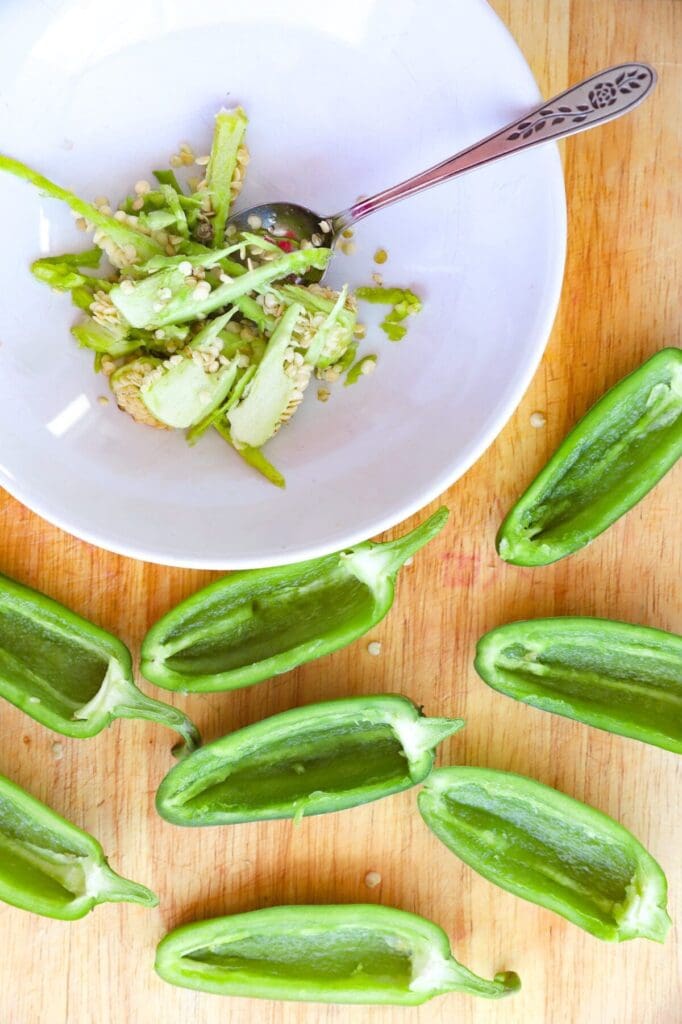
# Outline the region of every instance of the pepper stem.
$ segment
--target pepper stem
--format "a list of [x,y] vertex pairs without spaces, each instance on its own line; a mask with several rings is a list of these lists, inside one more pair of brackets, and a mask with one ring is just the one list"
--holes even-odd
[[178,732],[185,742],[172,749],[175,756],[182,756],[191,752],[201,745],[201,738],[199,732],[189,718],[179,710],[170,705],[147,696],[136,686],[131,677],[130,665],[111,657],[105,677],[98,691],[92,699],[75,713],[74,717],[80,720],[93,721],[100,720],[102,727],[114,718],[144,719],[164,725]]
[[201,737],[197,728],[185,714],[173,706],[149,697],[135,687],[126,703],[122,703],[112,710],[115,717],[140,719],[148,720],[163,725],[178,732],[183,737],[183,742],[174,746],[172,751],[175,757],[184,757],[196,750],[201,744]]
[[159,905],[159,900],[155,893],[143,885],[123,877],[116,873],[106,861],[92,868],[92,876],[89,882],[93,887],[93,895],[97,902],[131,902],[153,907]]
[[422,548],[442,530],[450,514],[449,509],[441,506],[431,517],[404,536],[391,541],[378,544],[374,547],[380,549],[385,572],[390,575],[395,574],[406,561],[410,557]]
[[452,954],[444,957],[433,949],[423,949],[421,956],[417,955],[413,964],[414,976],[409,988],[414,991],[428,992],[430,996],[456,991],[489,998],[499,998],[517,991],[522,985],[516,972],[500,972],[490,981],[479,976],[457,961]]
[[424,716],[417,721],[419,740],[419,744],[424,751],[434,750],[440,743],[463,728],[466,724],[464,720],[460,719],[441,717],[428,717]]
[[489,998],[500,998],[517,992],[521,987],[520,977],[514,971],[501,972],[497,973],[492,981],[480,977],[453,958],[450,965],[452,969],[451,975],[452,979],[450,984],[446,981],[441,991],[458,991]]

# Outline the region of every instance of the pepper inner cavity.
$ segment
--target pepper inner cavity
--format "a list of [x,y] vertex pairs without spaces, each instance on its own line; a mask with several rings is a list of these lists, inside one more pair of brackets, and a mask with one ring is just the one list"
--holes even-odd
[[578,642],[570,636],[564,644],[556,641],[527,647],[521,643],[507,644],[495,657],[501,671],[519,686],[526,685],[531,695],[540,693],[549,698],[572,697],[612,715],[632,709],[639,721],[654,728],[664,726],[667,733],[682,736],[682,664],[648,649],[634,647],[627,651],[620,647],[610,649],[596,636],[593,648],[588,637],[581,635]]
[[0,675],[23,692],[35,697],[56,712],[63,714],[66,707],[69,713],[90,701],[98,692],[107,673],[108,657],[85,646],[51,625],[49,617],[40,622],[0,603]]
[[[340,567],[336,572],[323,578],[300,581],[292,581],[256,596],[240,605],[210,609],[205,627],[189,628],[185,646],[166,657],[165,664],[171,669],[185,675],[207,675],[225,672],[265,660],[304,644],[315,641],[343,625],[350,628],[356,623],[359,627],[370,618],[374,609],[374,597],[368,586]],[[221,611],[226,625],[221,623]],[[240,612],[246,605],[247,613]]]
[[608,421],[603,424],[598,435],[590,438],[575,452],[559,477],[548,483],[545,490],[533,506],[525,512],[523,519],[524,530],[532,540],[556,539],[579,526],[583,516],[591,516],[595,507],[621,486],[628,477],[640,475],[642,464],[654,458],[666,435],[675,430],[682,412],[680,398],[666,382],[652,401],[655,389],[640,393],[630,407],[625,401],[612,411]]
[[187,790],[174,801],[198,814],[237,811],[243,808],[257,810],[289,805],[317,793],[347,792],[380,784],[389,787],[399,785],[409,778],[409,766],[402,746],[389,726],[356,722],[333,726],[325,725],[316,730],[281,739],[246,753],[239,761],[201,781],[201,790]]
[[[581,824],[549,815],[535,805],[524,801],[509,799],[503,816],[499,811],[502,794],[492,798],[481,786],[469,785],[443,795],[446,813],[440,820],[441,826],[453,835],[454,846],[473,851],[476,861],[487,864],[491,872],[515,878],[523,886],[532,885],[542,891],[553,891],[557,896],[607,924],[614,923],[614,910],[627,899],[629,887],[638,867],[623,849]],[[454,816],[455,823],[448,822],[448,815]]]
[[359,988],[363,987],[363,978],[371,978],[374,986],[409,989],[412,973],[412,953],[407,943],[389,934],[385,935],[359,927],[333,931],[305,927],[305,935],[287,931],[240,937],[231,942],[200,948],[184,956],[185,966],[191,969],[190,961],[213,966],[226,971],[242,972],[263,978],[286,979],[314,984],[343,982],[345,987],[356,982]]
[[63,906],[72,902],[74,898],[83,894],[85,887],[85,876],[82,863],[87,851],[81,851],[66,843],[62,839],[20,813],[10,801],[0,796],[0,885],[5,885],[10,889],[31,889],[39,894],[41,898],[58,906]]

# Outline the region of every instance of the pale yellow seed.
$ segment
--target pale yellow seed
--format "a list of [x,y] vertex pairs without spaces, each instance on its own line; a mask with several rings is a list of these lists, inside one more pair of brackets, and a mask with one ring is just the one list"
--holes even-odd
[[142,179],[135,183],[134,188],[135,193],[139,196],[142,196],[150,191],[151,187],[149,181]]
[[546,424],[546,416],[541,412],[536,411],[531,414],[530,418],[530,422],[531,426],[538,429],[544,427]]
[[105,406],[109,404],[109,398],[105,395],[100,395],[97,400],[100,405]]
[[382,649],[382,644],[377,641],[373,641],[368,644],[367,649],[368,653],[372,656],[380,656]]
[[364,880],[365,884],[368,888],[374,888],[381,884],[382,878],[379,872],[373,871],[369,871],[365,876]]
[[388,258],[388,254],[387,250],[383,248],[376,249],[374,256],[374,262],[381,265],[387,262]]
[[195,162],[197,166],[207,166],[210,160],[210,154],[205,154],[200,156],[196,157]]

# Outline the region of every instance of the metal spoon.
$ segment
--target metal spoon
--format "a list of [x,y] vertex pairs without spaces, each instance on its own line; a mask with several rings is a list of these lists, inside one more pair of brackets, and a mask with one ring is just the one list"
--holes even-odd
[[[656,84],[657,76],[653,67],[643,63],[628,63],[602,70],[548,101],[537,106],[496,132],[457,154],[397,185],[364,199],[332,216],[322,216],[303,206],[284,202],[260,204],[233,216],[228,222],[240,231],[247,231],[259,226],[275,237],[291,231],[297,240],[309,239],[315,245],[332,247],[345,229],[380,209],[472,169],[539,144],[568,136],[610,121],[633,109],[647,97]],[[324,273],[313,269],[306,276],[307,281],[319,281]]]

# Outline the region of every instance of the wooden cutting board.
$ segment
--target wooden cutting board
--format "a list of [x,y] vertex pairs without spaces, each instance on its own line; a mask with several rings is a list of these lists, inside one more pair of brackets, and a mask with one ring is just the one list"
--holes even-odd
[[[92,741],[61,740],[5,704],[0,722],[0,770],[99,837],[116,869],[155,888],[162,900],[156,912],[132,906],[104,906],[76,925],[52,922],[0,905],[0,1024],[146,1024],[157,1021],[203,1024],[401,1024],[408,1021],[435,1024],[679,1024],[682,1020],[681,958],[682,882],[681,760],[674,755],[529,709],[490,691],[471,668],[475,641],[493,625],[528,616],[586,613],[682,631],[682,528],[682,467],[676,468],[642,504],[584,552],[549,568],[527,570],[506,566],[495,556],[493,541],[501,516],[569,428],[603,391],[663,345],[680,345],[682,88],[682,2],[667,0],[493,0],[532,64],[546,96],[604,65],[632,59],[650,60],[661,73],[657,94],[633,116],[570,141],[565,151],[569,220],[568,264],[561,308],[544,361],[512,421],[480,462],[442,498],[453,512],[446,531],[402,575],[392,616],[351,648],[274,681],[239,693],[179,700],[209,738],[302,702],[368,691],[403,691],[432,714],[459,713],[468,727],[442,747],[440,761],[486,765],[529,774],[617,817],[649,847],[669,875],[671,915],[679,924],[663,947],[640,940],[619,947],[599,942],[555,916],[498,890],[463,866],[427,831],[416,812],[414,791],[335,816],[195,832],[171,827],[154,815],[153,794],[170,761],[171,735],[159,728],[125,721]],[[150,970],[155,944],[166,930],[184,921],[278,903],[376,901],[420,912],[445,926],[458,958],[485,976],[512,966],[523,976],[523,992],[502,1004],[449,995],[418,1009],[323,1007],[221,999],[170,988]],[[68,604],[126,639],[134,650],[158,615],[211,579],[212,573],[154,567],[100,551],[58,531],[5,495],[0,502],[0,569]],[[532,428],[529,416],[538,410],[547,418],[544,428]],[[364,881],[369,870],[381,874],[381,883],[370,890]],[[368,655],[369,639],[381,641],[381,656]]]

